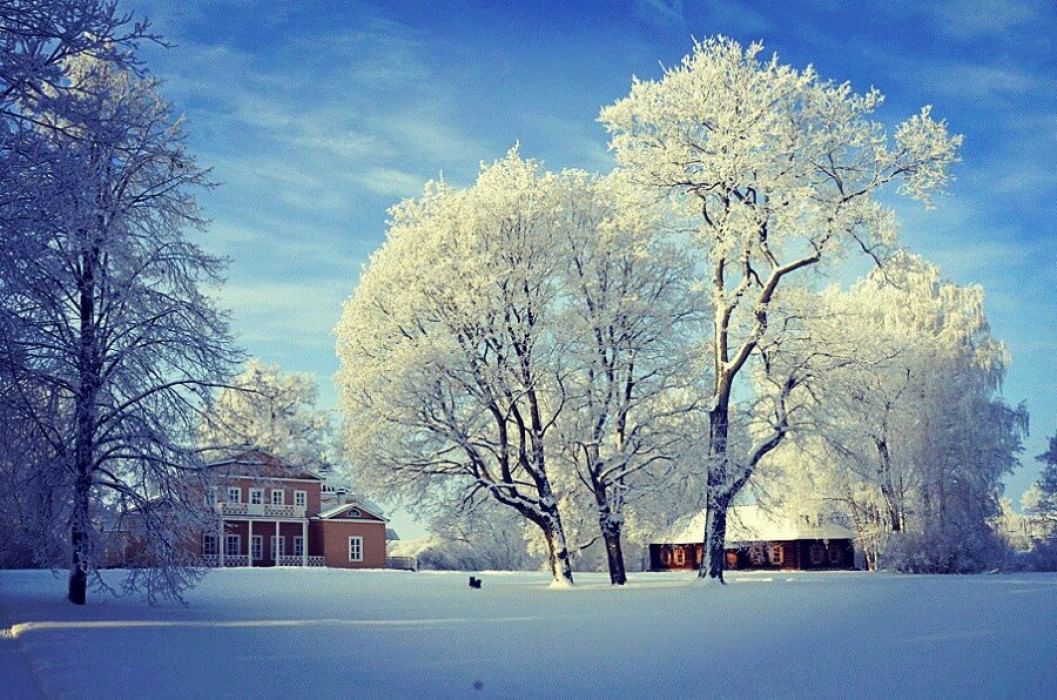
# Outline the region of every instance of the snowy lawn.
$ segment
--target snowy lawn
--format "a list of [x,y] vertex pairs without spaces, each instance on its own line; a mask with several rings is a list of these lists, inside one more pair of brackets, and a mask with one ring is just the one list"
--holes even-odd
[[940,577],[829,573],[733,574],[725,589],[689,584],[688,574],[634,574],[627,589],[611,589],[603,575],[580,574],[575,590],[552,590],[541,573],[484,573],[482,590],[469,589],[466,574],[300,569],[238,569],[214,571],[188,596],[189,606],[149,606],[138,601],[92,595],[88,606],[79,609],[63,601],[65,579],[39,571],[0,571],[0,696],[94,698],[129,697],[324,697],[338,692],[347,697],[450,697],[793,696],[908,696],[1057,697],[1057,575],[1042,574]]

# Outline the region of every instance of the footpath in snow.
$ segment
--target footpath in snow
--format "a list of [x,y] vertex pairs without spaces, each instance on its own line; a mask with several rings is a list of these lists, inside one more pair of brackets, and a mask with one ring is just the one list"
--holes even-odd
[[64,577],[37,571],[0,571],[0,613],[0,697],[122,698],[127,697],[319,697],[336,693],[361,697],[772,697],[1057,697],[1057,575],[909,576],[833,573],[732,574],[732,584],[721,589],[693,583],[688,574],[637,574],[626,589],[610,588],[604,575],[579,575],[575,589],[550,590],[546,576],[535,573],[484,573],[482,590],[469,589],[466,574],[282,569],[226,569],[210,573],[187,597],[189,603],[152,606],[138,600],[108,598],[97,592],[83,609],[64,602]]

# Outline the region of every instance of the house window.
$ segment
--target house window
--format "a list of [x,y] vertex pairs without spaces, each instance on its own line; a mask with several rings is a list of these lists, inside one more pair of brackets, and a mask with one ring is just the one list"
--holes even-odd
[[759,566],[766,564],[766,554],[765,545],[762,543],[753,543],[749,549],[749,558],[752,565]]
[[294,505],[300,507],[305,507],[307,504],[307,492],[302,490],[296,490],[294,493]]
[[842,553],[840,548],[836,545],[831,545],[828,551],[828,556],[830,563],[835,564],[840,564],[842,560]]
[[213,557],[217,555],[217,536],[212,534],[203,534],[202,543],[202,556]]
[[346,516],[352,518],[358,518],[362,515],[360,510],[356,508],[352,508],[347,511]]
[[241,503],[241,487],[227,487],[227,501],[230,503]]
[[304,540],[302,536],[293,536],[293,555],[297,557],[303,556],[304,552]]
[[285,555],[285,538],[282,536],[273,536],[271,538],[271,549],[273,556],[273,558],[276,562],[281,557]]
[[675,554],[675,563],[677,566],[681,566],[685,565],[685,553],[684,548],[680,547],[675,549],[674,556]]
[[235,534],[226,535],[225,546],[225,556],[239,556],[241,553],[241,539],[239,535]]
[[251,488],[249,492],[249,500],[250,504],[255,505],[261,505],[263,502],[263,489],[257,488]]
[[272,489],[271,494],[271,505],[284,505],[284,491],[281,489]]
[[349,561],[355,561],[353,562],[363,561],[363,537],[355,536],[348,539]]
[[215,506],[216,502],[216,489],[210,488],[205,491],[205,501],[206,505],[211,506]]
[[253,535],[251,544],[252,556],[254,561],[259,561],[263,559],[263,537],[260,535]]
[[667,548],[661,548],[661,561],[665,566],[669,566],[671,563],[671,551]]
[[772,565],[780,566],[783,564],[784,558],[784,551],[781,544],[772,544],[770,548],[770,557]]
[[810,545],[810,560],[813,565],[819,565],[823,563],[825,559],[825,549],[823,545],[817,542]]

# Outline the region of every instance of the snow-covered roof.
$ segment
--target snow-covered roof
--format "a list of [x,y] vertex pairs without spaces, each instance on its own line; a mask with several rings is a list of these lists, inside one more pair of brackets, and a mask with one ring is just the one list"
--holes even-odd
[[[762,541],[783,541],[807,539],[852,539],[857,535],[845,525],[846,519],[840,513],[809,511],[791,512],[764,508],[758,505],[731,506],[728,510],[726,540],[728,544]],[[689,544],[703,541],[706,512],[702,510],[679,519],[654,539],[656,543]]]
[[382,514],[380,510],[376,512],[359,502],[347,502],[319,513],[318,518],[324,520],[332,518],[337,516],[352,508],[356,508],[366,514],[383,521],[388,522],[388,519]]

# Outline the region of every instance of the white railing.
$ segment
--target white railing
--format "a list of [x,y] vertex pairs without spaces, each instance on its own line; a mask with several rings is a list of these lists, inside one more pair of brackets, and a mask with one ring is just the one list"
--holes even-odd
[[326,565],[324,556],[318,556],[310,555],[308,558],[308,567],[323,567]]
[[306,506],[292,505],[277,505],[268,503],[258,504],[225,502],[218,504],[223,515],[271,517],[304,518],[306,513]]
[[218,557],[215,555],[204,555],[201,557],[202,565],[206,567],[214,567],[218,566]]
[[245,567],[249,566],[249,559],[248,555],[226,555],[223,560],[223,567]]

